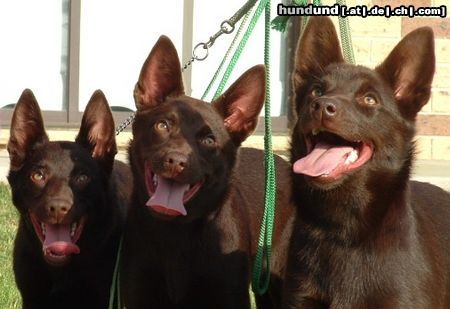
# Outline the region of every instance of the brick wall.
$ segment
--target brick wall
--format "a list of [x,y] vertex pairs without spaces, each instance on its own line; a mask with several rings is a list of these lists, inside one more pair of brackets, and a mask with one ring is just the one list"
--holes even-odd
[[[434,78],[432,96],[429,102],[423,109],[418,119],[418,134],[417,141],[420,159],[450,160],[450,10],[450,0],[403,0],[399,1],[379,0],[350,0],[345,2],[348,7],[352,6],[363,5],[370,7],[374,5],[382,6],[389,5],[393,7],[402,5],[420,7],[425,7],[446,5],[448,18],[430,17],[393,17],[389,18],[381,17],[349,17],[356,63],[373,67],[381,62],[404,35],[420,26],[429,26],[433,28],[435,34],[436,60],[436,73]],[[337,1],[331,0],[324,0],[323,5],[333,5]]]

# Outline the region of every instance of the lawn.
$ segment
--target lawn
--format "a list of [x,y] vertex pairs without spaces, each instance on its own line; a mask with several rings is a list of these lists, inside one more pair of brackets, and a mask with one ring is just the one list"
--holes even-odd
[[0,288],[0,308],[6,308],[10,309],[15,308],[20,308],[21,304],[20,297],[16,287],[12,270],[12,248],[18,219],[16,210],[12,204],[11,201],[9,186],[3,183],[0,183]]

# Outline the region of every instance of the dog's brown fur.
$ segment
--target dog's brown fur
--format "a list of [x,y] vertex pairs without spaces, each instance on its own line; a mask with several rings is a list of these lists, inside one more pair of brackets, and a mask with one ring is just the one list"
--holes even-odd
[[[433,185],[409,181],[414,152],[415,116],[429,99],[435,66],[433,33],[430,28],[420,28],[409,34],[396,46],[383,63],[374,70],[344,63],[335,29],[329,18],[311,17],[298,46],[293,83],[295,94],[293,106],[298,119],[292,133],[291,161],[294,165],[293,184],[294,195],[299,207],[289,258],[288,273],[284,296],[284,308],[450,308],[450,194]],[[369,146],[370,159],[358,167],[352,163],[341,173],[334,170],[319,173],[318,168],[298,159],[307,157],[318,142],[355,147]],[[364,160],[362,148],[360,148],[358,160]],[[312,175],[311,169],[321,175]]]
[[[129,152],[135,185],[124,239],[123,256],[121,271],[123,297],[126,308],[237,308],[242,309],[250,307],[249,286],[251,267],[255,252],[264,203],[264,167],[262,151],[253,149],[238,149],[242,141],[254,130],[264,99],[264,66],[256,66],[247,71],[221,96],[211,104],[184,95],[179,60],[175,48],[168,38],[163,36],[157,42],[143,66],[134,94],[138,110],[133,127],[133,139],[130,145]],[[272,266],[273,286],[279,286],[285,258],[290,224],[294,207],[289,207],[290,191],[289,164],[277,156],[279,188],[277,192],[278,217],[275,230]],[[155,196],[161,181],[175,186],[186,184],[202,184],[196,194],[185,203],[185,215],[168,207],[151,206],[149,198]],[[268,307],[272,301],[271,297],[279,298],[279,291],[272,289],[270,296],[257,300]],[[149,174],[152,182],[157,178],[156,185],[149,184]]]

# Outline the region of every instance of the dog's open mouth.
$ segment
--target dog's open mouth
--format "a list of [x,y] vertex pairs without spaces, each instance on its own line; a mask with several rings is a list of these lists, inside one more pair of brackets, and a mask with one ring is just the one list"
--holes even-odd
[[360,167],[366,163],[372,156],[373,152],[373,145],[369,143],[361,141],[349,141],[336,134],[326,131],[316,129],[306,136],[306,141],[308,154],[294,163],[293,169],[295,173],[302,174],[313,177],[318,177],[330,180],[335,180],[339,178],[343,175]]
[[172,217],[181,216],[187,216],[187,211],[184,205],[194,197],[201,187],[204,181],[200,181],[194,184],[182,184],[170,179],[165,178],[153,173],[148,163],[145,167],[145,178],[147,191],[150,197],[146,204],[149,208],[158,213],[163,215]]
[[83,216],[78,222],[74,222],[71,224],[51,224],[40,221],[34,214],[30,214],[31,222],[38,237],[41,241],[43,245],[43,251],[44,257],[49,264],[56,266],[64,265],[69,259],[72,254],[79,254],[80,250],[76,243],[80,237],[84,227],[86,219]]

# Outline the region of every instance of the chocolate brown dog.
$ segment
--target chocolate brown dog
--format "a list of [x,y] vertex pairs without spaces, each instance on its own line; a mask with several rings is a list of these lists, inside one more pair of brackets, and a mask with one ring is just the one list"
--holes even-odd
[[[133,139],[129,148],[129,153],[135,185],[124,240],[121,282],[124,304],[128,309],[141,308],[249,308],[249,279],[262,216],[264,193],[264,167],[262,151],[251,149],[237,150],[241,143],[254,130],[265,97],[265,71],[263,65],[256,66],[247,71],[221,96],[210,104],[184,95],[179,59],[175,47],[167,37],[162,36],[155,45],[143,66],[134,94],[138,110],[133,127]],[[281,189],[277,191],[280,215],[275,228],[273,268],[273,283],[278,284],[283,266],[282,262],[287,250],[289,227],[289,214],[294,208],[288,208],[290,196],[289,164],[277,157],[278,177]]]
[[38,103],[30,90],[24,90],[16,106],[12,120],[8,149],[10,157],[10,171],[8,177],[12,192],[13,203],[19,211],[20,217],[19,226],[15,240],[13,261],[16,283],[21,294],[24,308],[107,308],[114,264],[117,254],[117,249],[125,218],[125,206],[129,201],[132,180],[130,170],[125,164],[117,162],[113,168],[116,148],[113,118],[105,97],[101,91],[95,91],[84,112],[81,126],[75,142],[63,141],[52,142],[48,139]]
[[450,308],[450,195],[437,186],[409,181],[414,152],[415,117],[429,98],[435,66],[433,33],[430,28],[419,28],[404,37],[382,63],[374,70],[344,63],[335,29],[330,19],[323,17],[311,17],[298,46],[293,84],[295,90],[294,109],[298,119],[292,133],[293,189],[299,208],[289,259],[285,289],[284,308]]

